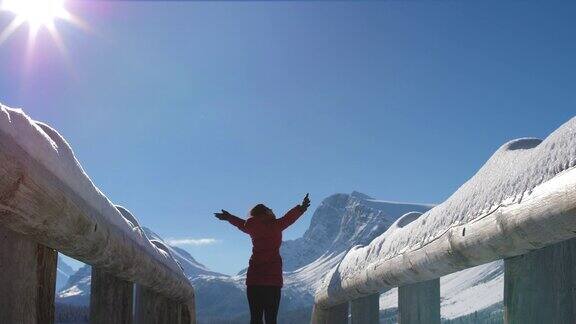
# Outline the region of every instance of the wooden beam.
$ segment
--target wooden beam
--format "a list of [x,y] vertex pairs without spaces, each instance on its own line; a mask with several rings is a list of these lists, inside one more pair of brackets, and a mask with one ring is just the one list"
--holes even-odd
[[366,297],[359,298],[351,301],[350,303],[351,317],[351,324],[379,324],[379,300],[380,294],[374,294]]
[[349,307],[349,303],[344,303],[327,309],[316,307],[318,306],[314,305],[311,323],[314,324],[348,324]]
[[398,287],[398,324],[440,324],[441,320],[440,309],[440,286],[439,279],[435,279],[427,281]]
[[504,295],[505,323],[512,324],[569,323],[576,323],[576,240],[572,239],[538,250],[505,260],[504,289]]
[[118,278],[98,268],[93,267],[91,277],[90,315],[90,324],[128,324],[132,323],[133,303],[133,292],[134,288],[132,283]]
[[192,323],[190,312],[187,306],[186,305],[182,305],[181,308],[181,324],[188,324]]
[[0,323],[27,323],[50,324],[54,323],[54,306],[57,260],[57,252],[51,249],[36,243],[19,234],[0,226]]
[[183,303],[181,306],[181,324],[196,324],[195,310],[195,306],[194,303]]
[[181,309],[181,302],[164,297],[149,289],[140,285],[136,285],[135,308],[135,314],[134,318],[136,323],[141,324],[177,324],[181,323],[182,310]]

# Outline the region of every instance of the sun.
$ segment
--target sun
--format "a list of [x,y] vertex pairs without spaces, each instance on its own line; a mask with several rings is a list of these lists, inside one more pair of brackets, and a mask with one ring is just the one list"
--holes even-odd
[[40,30],[45,29],[52,38],[54,42],[62,54],[66,55],[66,50],[62,39],[56,28],[55,20],[61,20],[86,30],[90,30],[86,24],[80,19],[69,12],[65,6],[65,0],[0,0],[0,13],[8,13],[13,16],[12,21],[0,31],[0,47],[7,40],[22,26],[27,26],[28,32],[27,58],[31,55],[35,46],[36,39]]
[[67,19],[69,15],[64,6],[64,0],[4,0],[1,5],[0,9],[7,11],[12,12],[20,23],[28,23],[31,30],[36,30],[42,27],[47,27],[52,25],[56,18]]

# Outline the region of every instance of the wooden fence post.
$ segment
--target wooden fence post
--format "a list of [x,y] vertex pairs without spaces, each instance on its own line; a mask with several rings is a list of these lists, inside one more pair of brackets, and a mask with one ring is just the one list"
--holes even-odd
[[133,303],[133,284],[118,278],[100,269],[93,267],[91,277],[90,315],[90,324],[128,324],[132,323]]
[[314,305],[311,323],[314,324],[348,324],[349,307],[349,303],[344,303],[327,309],[316,307],[318,306]]
[[380,294],[374,294],[361,298],[355,299],[350,302],[351,316],[351,324],[379,324],[379,300]]
[[54,306],[57,258],[57,252],[49,248],[29,240],[19,234],[0,226],[0,323],[47,324],[54,324]]
[[576,323],[576,239],[572,239],[505,260],[504,289],[504,311],[505,323],[511,324],[552,323]]
[[196,324],[195,310],[195,306],[194,301],[192,302],[186,303],[182,303],[181,306],[181,324]]
[[182,314],[180,302],[164,297],[149,289],[140,285],[136,284],[135,309],[135,322],[139,324],[177,324],[181,323],[181,318]]
[[427,281],[398,287],[398,324],[440,324],[441,320],[440,309],[440,288],[439,279],[435,279]]

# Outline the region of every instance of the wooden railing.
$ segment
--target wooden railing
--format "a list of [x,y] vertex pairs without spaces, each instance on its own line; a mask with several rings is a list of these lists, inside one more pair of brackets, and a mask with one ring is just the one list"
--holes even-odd
[[481,170],[446,201],[419,217],[412,214],[402,218],[387,231],[364,247],[357,247],[349,251],[341,263],[327,274],[316,294],[312,323],[378,323],[379,311],[379,294],[398,286],[398,321],[402,324],[432,324],[441,322],[440,307],[440,277],[471,267],[504,258],[504,323],[576,323],[576,235],[576,119],[572,119],[544,140],[525,139],[509,142],[496,152]]
[[180,266],[170,254],[155,246],[147,239],[134,217],[123,208],[117,208],[96,187],[84,172],[65,140],[54,130],[47,125],[33,121],[21,111],[1,106],[0,117],[0,323],[53,323],[55,282],[58,251],[92,266],[90,313],[90,323],[195,323],[194,291]]

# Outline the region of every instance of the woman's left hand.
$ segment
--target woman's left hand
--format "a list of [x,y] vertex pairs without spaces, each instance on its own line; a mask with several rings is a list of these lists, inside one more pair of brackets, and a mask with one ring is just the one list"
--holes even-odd
[[307,193],[302,202],[301,205],[300,205],[303,210],[304,211],[305,211],[309,208],[310,204],[309,194]]

